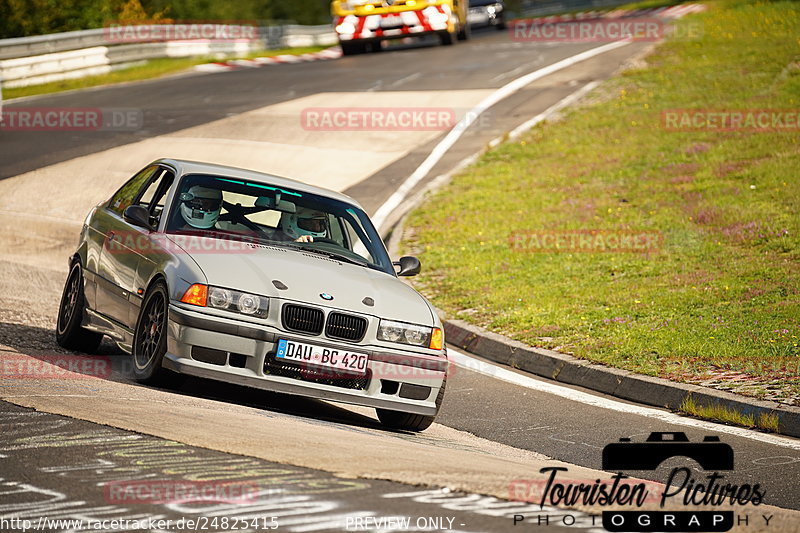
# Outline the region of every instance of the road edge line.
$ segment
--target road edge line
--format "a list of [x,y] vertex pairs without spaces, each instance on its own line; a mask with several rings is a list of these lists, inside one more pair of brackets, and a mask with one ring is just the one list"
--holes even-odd
[[516,368],[503,366],[491,361],[480,359],[473,355],[451,347],[447,355],[455,365],[470,371],[488,376],[515,385],[547,394],[558,396],[566,400],[581,403],[590,406],[657,420],[670,424],[683,426],[731,435],[794,450],[800,450],[800,441],[781,435],[757,432],[741,426],[733,426],[708,420],[683,416],[671,411],[605,397],[557,383],[539,379],[527,371]]
[[392,195],[379,207],[371,218],[375,227],[381,230],[389,217],[403,202],[411,191],[433,168],[459,139],[474,121],[485,111],[497,103],[537,80],[600,54],[616,49],[631,43],[631,40],[623,40],[610,43],[579,53],[517,78],[499,88],[489,95],[467,112],[464,116],[433,149],[421,164],[404,181]]
[[[602,365],[550,350],[533,347],[460,320],[443,320],[446,342],[468,353],[563,384],[577,386],[640,404],[678,411],[684,399],[690,398],[701,407],[721,406],[747,415],[751,414],[758,418],[761,414],[778,416],[779,428],[776,434],[800,438],[800,408],[780,405],[776,402],[761,401],[732,393],[692,384],[675,382],[661,378],[639,374]],[[751,428],[736,426],[749,431],[758,431]],[[707,420],[720,425],[725,423]]]

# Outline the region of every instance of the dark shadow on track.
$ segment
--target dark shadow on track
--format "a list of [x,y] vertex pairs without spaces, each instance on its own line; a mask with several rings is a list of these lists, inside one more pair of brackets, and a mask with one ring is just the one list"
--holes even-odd
[[[186,376],[185,380],[178,380],[175,386],[153,388],[184,394],[190,396],[244,406],[294,416],[366,428],[389,431],[375,419],[341,408],[326,402],[299,396],[282,394],[200,378]],[[72,352],[61,347],[55,342],[55,330],[12,323],[0,322],[0,344],[7,346],[20,353],[48,363],[55,364],[70,371],[87,374],[112,381],[138,386],[145,386],[133,381],[130,357],[106,336],[96,353],[89,355]],[[70,359],[106,361],[110,362],[111,370],[110,375],[96,373],[97,365],[70,366]],[[0,375],[0,379],[19,378],[23,376],[6,376]],[[35,379],[37,370],[33,370],[30,377]]]

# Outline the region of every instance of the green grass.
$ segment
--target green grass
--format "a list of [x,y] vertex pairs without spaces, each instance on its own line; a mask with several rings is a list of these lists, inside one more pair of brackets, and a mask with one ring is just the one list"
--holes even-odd
[[[540,16],[567,15],[581,13],[590,11],[601,12],[599,13],[621,10],[652,9],[653,8],[674,6],[686,3],[698,3],[697,0],[685,0],[681,1],[673,0],[641,0],[633,2],[616,5],[592,7],[586,7],[569,9],[551,13],[544,15],[534,15],[533,18]],[[520,17],[524,19],[529,17]]]
[[619,6],[612,9],[626,9],[630,10],[643,9],[649,9],[663,7],[667,7],[689,3],[700,3],[695,0],[684,0],[684,2],[672,0],[642,0]]
[[[626,72],[597,88],[583,107],[571,110],[561,122],[540,125],[516,142],[504,144],[491,151],[411,214],[402,248],[421,257],[423,271],[414,284],[448,314],[532,345],[554,349],[612,366],[671,379],[694,381],[732,371],[754,380],[779,380],[787,394],[800,394],[800,148],[800,133],[739,132],[670,132],[661,127],[662,110],[689,108],[740,109],[800,109],[800,11],[794,2],[720,1],[708,2],[709,11],[678,21],[678,25],[702,26],[703,32],[677,34],[695,36],[667,41],[647,58],[647,66]],[[510,247],[509,238],[527,231],[596,230],[652,230],[664,235],[660,250],[650,253],[528,253]]]
[[[136,65],[105,74],[24,87],[3,89],[3,98],[7,100],[20,97],[59,92],[69,90],[81,89],[103,85],[151,79],[184,71],[196,65],[213,62],[219,60],[211,57],[193,57],[191,58],[168,58],[148,60],[141,65]],[[285,54],[297,55],[324,50],[326,46],[317,46],[253,52],[242,58],[269,57]]]
[[730,424],[752,428],[758,428],[766,431],[779,432],[779,423],[777,415],[773,413],[762,413],[757,417],[752,414],[744,414],[717,404],[709,406],[699,406],[691,396],[686,396],[678,410],[695,417],[717,421]]

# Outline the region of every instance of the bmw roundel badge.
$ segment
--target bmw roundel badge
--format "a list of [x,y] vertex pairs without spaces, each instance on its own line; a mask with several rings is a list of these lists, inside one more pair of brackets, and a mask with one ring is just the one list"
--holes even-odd
[[329,301],[334,299],[335,298],[331,295],[327,293],[321,293],[320,296],[323,300],[325,300]]

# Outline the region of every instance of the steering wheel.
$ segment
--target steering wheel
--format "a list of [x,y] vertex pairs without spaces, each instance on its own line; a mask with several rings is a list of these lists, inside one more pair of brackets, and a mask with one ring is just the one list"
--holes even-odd
[[340,243],[332,239],[323,237],[314,237],[313,243],[318,243],[316,242],[322,243],[326,243],[333,244],[339,246],[340,246]]

